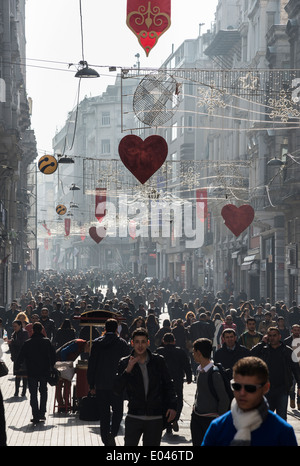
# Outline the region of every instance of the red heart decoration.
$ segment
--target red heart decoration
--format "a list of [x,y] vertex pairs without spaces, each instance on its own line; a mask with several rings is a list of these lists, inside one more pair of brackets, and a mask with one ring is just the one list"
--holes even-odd
[[167,143],[163,137],[156,135],[149,136],[144,141],[139,137],[135,135],[127,135],[120,141],[119,148],[119,154],[122,161],[126,168],[143,184],[163,165],[168,153],[168,147]]
[[[97,227],[90,227],[89,232],[90,237],[98,244],[105,238],[106,234],[106,232],[104,228],[104,232],[102,226],[101,228]],[[99,236],[98,233],[99,232],[101,233],[103,230],[103,235]]]
[[239,236],[252,222],[254,218],[254,209],[249,205],[244,205],[237,207],[231,204],[226,204],[222,209],[221,214],[225,221],[225,225],[233,232],[235,236]]

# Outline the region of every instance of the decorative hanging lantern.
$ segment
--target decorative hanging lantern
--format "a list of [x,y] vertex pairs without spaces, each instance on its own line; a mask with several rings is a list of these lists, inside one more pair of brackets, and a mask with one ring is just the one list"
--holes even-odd
[[39,169],[42,173],[47,175],[52,174],[55,172],[58,166],[58,163],[55,157],[50,155],[45,155],[41,157],[38,162],[38,167]]
[[168,154],[168,145],[164,138],[158,135],[154,135],[147,137],[144,141],[139,137],[135,135],[128,135],[121,139],[119,146],[119,154],[122,161],[126,168],[143,184],[163,165]]
[[92,239],[98,244],[106,237],[106,228],[104,227],[97,227],[93,226],[89,228],[89,234]]
[[255,213],[253,207],[247,204],[243,205],[242,204],[239,208],[232,204],[226,204],[222,209],[221,214],[225,221],[225,225],[230,229],[235,236],[239,236],[252,222],[254,218]]
[[67,211],[67,209],[65,205],[61,204],[59,204],[58,206],[57,204],[56,211],[58,215],[65,215]]
[[127,19],[126,21],[127,25],[137,37],[141,46],[145,51],[147,57],[151,50],[156,44],[161,35],[171,26],[171,0],[127,0]]

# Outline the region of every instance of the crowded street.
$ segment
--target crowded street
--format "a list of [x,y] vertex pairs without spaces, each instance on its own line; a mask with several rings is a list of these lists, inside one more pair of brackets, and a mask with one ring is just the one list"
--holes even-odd
[[[170,294],[165,303],[159,299],[163,288],[157,281],[146,281],[138,279],[130,274],[103,275],[99,276],[89,273],[78,275],[48,273],[41,274],[39,283],[24,295],[22,305],[18,305],[20,313],[23,306],[29,322],[37,310],[36,303],[42,301],[41,310],[45,304],[51,306],[50,319],[55,316],[55,308],[64,308],[65,302],[73,301],[73,308],[86,306],[90,310],[92,302],[97,302],[97,309],[105,308],[105,303],[114,303],[113,309],[126,316],[129,332],[126,338],[129,345],[131,326],[137,316],[143,320],[151,311],[155,302],[155,313],[159,330],[163,329],[166,321],[170,322],[170,313],[178,313],[173,321],[171,332],[176,320],[180,316],[186,325],[188,312],[196,316],[198,299],[194,300],[196,291],[189,295],[188,290],[179,290]],[[5,331],[2,346],[2,358],[7,364],[10,373],[0,380],[5,412],[7,440],[7,446],[103,446],[99,430],[99,421],[87,421],[81,420],[76,398],[76,390],[78,390],[78,370],[71,382],[71,398],[68,409],[59,409],[56,394],[56,387],[48,386],[47,412],[45,420],[34,425],[31,418],[30,395],[28,391],[24,394],[15,393],[15,377],[8,340],[11,338],[8,320],[4,327]],[[173,448],[179,446],[192,449],[190,423],[197,386],[196,381],[196,373],[193,369],[192,383],[184,382],[183,397],[183,407],[176,432],[163,431],[161,446]],[[287,411],[287,420],[293,427],[298,440],[300,438],[300,406],[291,406],[290,401]],[[124,420],[127,410],[125,401],[123,417],[116,439],[116,446],[124,446]],[[191,309],[184,315],[186,303],[181,303],[181,295],[191,297],[187,300]],[[58,326],[51,337],[53,345],[57,348],[56,338]],[[220,310],[219,304],[212,301],[212,315],[216,309]],[[199,294],[199,301],[202,305],[199,309],[203,312],[203,295]],[[224,317],[227,313],[228,303],[222,303],[224,310]],[[79,358],[74,361],[74,367],[80,367]],[[85,328],[78,326],[76,336]],[[138,301],[135,307],[133,299],[138,297]],[[155,351],[160,346],[159,342],[153,349]],[[192,322],[186,327],[189,332]],[[82,288],[85,281],[89,284]],[[103,325],[97,329],[103,331]],[[254,307],[252,313],[256,315]],[[69,312],[71,320],[73,314]]]
[[[98,0],[8,0],[0,2],[0,442],[0,447],[101,447],[101,457],[108,461],[127,460],[131,462],[181,460],[198,462],[204,447],[233,446],[298,446],[300,441],[300,181],[300,0],[222,0],[173,2],[169,0],[121,0],[105,3]],[[150,456],[135,447],[153,448]]]

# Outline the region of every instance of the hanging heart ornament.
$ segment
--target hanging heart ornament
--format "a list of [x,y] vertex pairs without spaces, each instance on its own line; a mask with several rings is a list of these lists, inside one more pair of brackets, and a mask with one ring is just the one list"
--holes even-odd
[[98,244],[106,237],[106,229],[102,227],[97,227],[97,228],[94,226],[89,228],[89,234],[92,239]]
[[143,184],[162,166],[168,154],[168,145],[164,138],[158,135],[152,135],[143,140],[139,137],[135,135],[127,135],[120,141],[119,148],[119,153],[121,160],[127,169]]
[[222,209],[221,214],[225,221],[225,224],[231,231],[235,236],[239,236],[252,222],[255,214],[254,210],[251,206],[247,204],[237,207],[232,204],[226,204]]

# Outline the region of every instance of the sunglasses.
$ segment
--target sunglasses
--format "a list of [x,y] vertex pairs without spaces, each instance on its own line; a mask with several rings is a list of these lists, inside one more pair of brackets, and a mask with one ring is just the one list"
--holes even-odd
[[249,393],[255,393],[258,389],[263,387],[265,384],[266,383],[256,384],[258,385],[252,384],[242,384],[232,381],[231,380],[230,384],[233,391],[240,391],[243,387],[245,391]]

